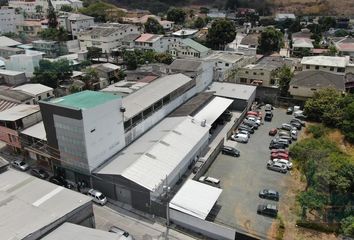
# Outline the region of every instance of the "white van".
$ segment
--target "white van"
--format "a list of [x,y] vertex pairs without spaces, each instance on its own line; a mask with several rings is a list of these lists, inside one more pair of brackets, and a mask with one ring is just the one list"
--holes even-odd
[[96,190],[92,189],[90,189],[87,193],[87,195],[91,197],[93,202],[94,202],[101,205],[102,206],[106,204],[107,203],[107,199],[105,195],[102,193]]
[[216,178],[205,176],[203,176],[199,178],[199,181],[202,182],[215,186],[219,186],[220,182],[220,180]]

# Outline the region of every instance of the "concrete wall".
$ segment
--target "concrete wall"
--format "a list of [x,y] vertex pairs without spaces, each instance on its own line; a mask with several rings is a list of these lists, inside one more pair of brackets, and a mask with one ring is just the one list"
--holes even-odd
[[192,231],[196,232],[213,239],[220,240],[234,240],[236,235],[236,231],[235,230],[218,224],[201,219],[197,218],[175,210],[170,208],[169,210],[170,214],[170,221],[182,227]]
[[18,137],[18,133],[16,130],[12,130],[12,129],[1,126],[0,127],[0,140],[11,146],[18,148],[21,148],[21,145]]
[[[331,68],[330,66],[322,66],[310,65],[302,64],[302,71],[314,70],[318,70],[332,73],[343,75],[346,73],[344,72],[338,72],[338,69],[340,68],[335,67]],[[315,68],[318,67],[318,69]]]

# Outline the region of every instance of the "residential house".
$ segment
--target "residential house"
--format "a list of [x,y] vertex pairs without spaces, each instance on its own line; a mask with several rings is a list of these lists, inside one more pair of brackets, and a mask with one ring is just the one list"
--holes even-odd
[[15,33],[18,31],[17,30],[16,26],[24,21],[24,18],[22,13],[17,13],[14,8],[5,6],[2,6],[0,9],[0,34],[7,33]]
[[293,20],[297,19],[296,18],[295,14],[291,13],[277,13],[275,17],[275,21],[280,22],[282,22],[288,19]]
[[61,7],[65,5],[69,5],[70,6],[75,10],[76,10],[83,7],[83,2],[79,0],[50,0],[51,4],[56,11],[60,11]]
[[213,63],[209,61],[204,61],[200,59],[175,59],[168,67],[168,72],[173,74],[180,73],[190,77],[190,78],[195,79],[196,83],[196,87],[198,92],[202,92],[205,89],[212,83],[213,77]]
[[172,34],[174,37],[185,38],[193,38],[198,31],[197,29],[181,29],[177,31],[172,33]]
[[[104,63],[100,64],[91,66],[98,72],[98,76],[101,78],[105,78],[109,83],[112,81],[117,81],[119,77],[119,72],[121,68],[119,66],[109,63]],[[101,89],[107,86],[101,86],[100,89]]]
[[237,45],[236,51],[243,53],[246,55],[256,55],[258,45],[258,40],[260,36],[260,34],[258,33],[250,33],[242,37],[241,41]]
[[135,46],[135,40],[141,36],[141,34],[129,34],[127,35],[120,40],[121,43],[121,47],[124,49],[133,49]]
[[257,63],[247,65],[240,69],[237,73],[237,83],[246,84],[268,87],[272,87],[277,85],[276,76],[275,74],[278,69],[285,65],[290,67],[294,71],[295,69],[294,62],[290,59],[280,57],[270,56],[268,57],[263,57]]
[[211,53],[211,49],[210,49],[199,43],[189,38],[185,38],[187,39],[169,39],[168,52],[173,56],[177,58],[203,58],[207,56]]
[[349,55],[348,57],[328,56],[313,56],[309,57],[303,57],[301,61],[302,69],[302,71],[320,70],[334,73],[344,75],[346,71],[346,68],[349,64]]
[[54,97],[53,88],[41,84],[37,84],[30,83],[22,85],[21,85],[17,87],[13,88],[13,90],[20,91],[32,96],[33,100],[34,100],[34,104],[39,104],[37,103],[41,100],[47,100]]
[[340,92],[345,92],[345,80],[344,76],[332,72],[324,71],[309,70],[305,71],[297,72],[294,76],[290,82],[289,87],[289,91],[292,96],[296,99],[302,100],[306,100],[308,98],[312,97],[315,92],[320,90],[324,88],[333,88]]
[[64,49],[63,49],[58,41],[42,40],[35,40],[37,41],[32,41],[33,49],[44,53],[44,57],[49,58],[55,58],[59,56],[68,53],[65,51],[64,53]]
[[313,40],[311,38],[312,34],[310,30],[306,28],[302,29],[301,30],[301,31],[292,34],[292,50],[294,55],[301,55],[305,52],[304,51],[308,50],[309,55],[310,54],[314,48],[313,43],[312,44]]
[[16,41],[12,39],[5,36],[0,36],[0,47],[15,47],[22,44],[22,43]]
[[352,58],[354,58],[354,38],[348,36],[341,39],[342,40],[336,41],[334,43],[334,45],[338,51],[339,55],[345,56],[349,56]]
[[20,151],[22,147],[19,137],[20,131],[21,131],[41,121],[42,119],[41,113],[38,105],[28,105],[22,104],[17,106],[16,106],[1,112],[0,113],[0,140],[4,142],[16,152]]
[[130,34],[140,34],[140,27],[130,24],[108,23],[100,24],[92,26],[90,30],[79,32],[77,36],[80,43],[80,48],[83,50],[87,50],[87,48],[94,47],[100,48],[104,53],[106,52],[108,53],[117,47],[122,46],[120,40],[126,36]]
[[124,23],[128,23],[135,24],[144,25],[150,17],[158,21],[161,26],[162,26],[164,30],[168,31],[172,29],[174,25],[174,22],[172,21],[162,20],[161,17],[154,15],[150,14],[139,17],[123,17],[122,19]]
[[9,70],[25,72],[27,78],[28,77],[32,77],[33,75],[34,69],[39,66],[39,62],[44,54],[43,52],[34,51],[30,50],[25,50],[27,51],[23,54],[19,54],[10,56],[10,58],[5,61],[6,69]]
[[241,68],[255,61],[255,58],[252,56],[245,56],[243,53],[224,51],[216,51],[202,60],[213,62],[214,74],[213,79],[216,81],[227,81],[236,82],[236,76]]
[[94,18],[90,16],[82,15],[84,14],[72,13],[64,13],[58,17],[58,20],[59,26],[63,27],[66,31],[70,32],[73,37],[73,38],[77,38],[78,33],[82,31],[84,31],[88,29],[93,25],[94,25]]
[[40,20],[24,20],[24,21],[18,24],[17,27],[17,32],[20,34],[24,34],[30,37],[37,37],[39,33],[43,30],[44,27],[42,21]]
[[222,11],[216,8],[212,8],[212,10],[211,8],[207,14],[207,17],[210,18],[215,19],[219,18],[223,19],[226,18],[226,12],[224,11]]
[[27,13],[25,14],[29,17],[32,17],[36,15],[37,13],[36,5],[37,6],[41,6],[43,14],[44,14],[47,12],[48,8],[48,1],[46,0],[34,0],[30,1],[26,0],[8,0],[8,5],[14,9],[18,9],[22,12],[20,13]]
[[24,83],[28,80],[27,79],[24,72],[17,71],[5,70],[0,69],[0,83],[8,85],[13,86],[19,85]]
[[9,47],[3,46],[5,47],[0,47],[0,57],[4,58],[8,58],[12,55],[20,54],[25,53],[25,50],[21,48],[13,47]]
[[146,51],[151,51],[160,52],[158,53],[166,52],[168,48],[167,41],[166,42],[163,38],[163,35],[159,35],[146,33],[145,34],[141,34],[141,36],[134,40],[135,46],[136,49],[140,49]]

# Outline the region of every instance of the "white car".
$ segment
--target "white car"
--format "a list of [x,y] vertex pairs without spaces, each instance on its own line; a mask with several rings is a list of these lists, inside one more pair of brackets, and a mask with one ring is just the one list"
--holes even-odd
[[107,199],[105,195],[99,191],[98,190],[90,189],[87,194],[87,195],[91,197],[93,202],[94,202],[101,205],[102,206],[106,204],[107,203]]
[[120,235],[120,236],[119,240],[134,240],[134,238],[127,232],[122,229],[119,228],[115,226],[111,226],[113,227],[110,227],[109,232],[114,233]]
[[25,162],[22,160],[15,160],[12,162],[11,163],[13,167],[22,171],[27,171],[29,169],[29,165]]
[[250,133],[248,131],[244,130],[239,130],[234,134],[243,134],[248,136],[249,139],[250,137]]
[[199,178],[199,179],[200,182],[204,182],[210,184],[210,185],[219,186],[220,182],[220,180],[216,178],[205,176],[203,176]]
[[250,116],[247,116],[246,119],[254,122],[259,126],[261,125],[261,122],[258,118]]
[[286,165],[289,170],[292,169],[293,164],[291,164],[293,163],[285,159],[274,159],[271,161],[276,162]]
[[237,134],[235,134],[230,137],[231,140],[242,143],[247,143],[249,138],[248,135],[239,133]]

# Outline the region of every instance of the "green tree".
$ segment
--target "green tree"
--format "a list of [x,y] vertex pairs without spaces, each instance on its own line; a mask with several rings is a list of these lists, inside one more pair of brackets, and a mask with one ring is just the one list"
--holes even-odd
[[228,10],[236,10],[238,6],[239,7],[240,6],[239,1],[240,0],[227,0],[225,4],[225,9]]
[[75,93],[80,92],[80,88],[74,85],[73,85],[71,86],[70,86],[69,90],[70,94],[71,94]]
[[87,58],[91,61],[92,61],[92,59],[100,58],[102,54],[102,50],[100,48],[94,47],[90,47],[86,49],[88,50],[87,54]]
[[323,194],[318,192],[312,188],[309,188],[308,190],[299,194],[297,199],[303,209],[304,208],[311,210],[309,211],[315,210],[319,211],[323,210],[324,206],[326,205],[328,201],[328,197],[327,196]]
[[347,106],[345,107],[343,117],[342,128],[341,126],[342,132],[343,132],[346,139],[347,140],[352,143],[354,143],[354,101]]
[[48,20],[48,28],[57,28],[58,24],[57,17],[56,13],[53,7],[49,7],[48,10],[47,18]]
[[168,64],[168,65],[172,63],[173,62],[173,58],[171,54],[167,53],[160,53],[155,55],[155,60],[160,63]]
[[167,20],[175,22],[177,24],[183,24],[185,21],[186,17],[186,13],[183,9],[179,8],[172,8],[168,10],[167,15]]
[[328,53],[326,53],[330,56],[336,56],[338,52],[337,48],[333,45],[330,45],[328,49]]
[[284,44],[283,38],[283,34],[279,31],[272,27],[267,27],[261,34],[259,39],[258,42],[259,42],[258,51],[263,54],[269,54],[280,50],[281,46],[282,48]]
[[73,8],[69,5],[62,5],[60,9],[61,11],[68,12],[72,12],[73,10]]
[[86,15],[94,17],[95,21],[98,22],[106,22],[107,20],[107,10],[111,9],[115,9],[115,6],[99,1],[88,5],[89,6],[79,9],[79,12]]
[[290,82],[293,76],[293,72],[292,72],[290,67],[286,65],[284,65],[277,71],[277,75],[276,73],[279,83],[279,87],[281,96],[287,96],[289,95],[288,91]]
[[336,26],[336,19],[334,17],[330,17],[326,16],[328,17],[323,17],[319,18],[318,22],[322,32],[327,31],[331,28],[335,28]]
[[84,89],[87,90],[95,90],[94,84],[98,82],[99,80],[99,76],[97,70],[94,68],[89,67],[84,70],[84,77],[83,75],[82,79],[85,84]]
[[157,19],[150,17],[149,17],[144,25],[145,29],[145,32],[155,34],[164,34],[164,30],[162,26],[158,21]]
[[123,59],[126,65],[128,70],[135,70],[138,66],[138,60],[137,56],[134,51],[125,51],[123,55]]
[[322,122],[329,126],[336,127],[340,126],[343,117],[342,96],[340,92],[333,88],[326,88],[315,92],[312,98],[307,100],[304,107],[305,113],[311,121],[312,120]]
[[335,31],[334,35],[336,36],[334,37],[344,37],[349,35],[348,31],[347,31],[343,29],[338,29],[340,30]]
[[39,35],[42,39],[56,41],[63,42],[69,40],[69,38],[68,34],[64,28],[62,27],[58,28],[60,29],[54,28],[49,28],[42,30],[39,34]]
[[342,218],[341,225],[341,230],[343,234],[347,236],[354,237],[354,215],[347,217],[343,219]]
[[203,28],[206,24],[203,18],[202,17],[198,17],[194,22],[193,24],[195,28],[199,29]]
[[57,88],[59,80],[60,81],[69,79],[72,75],[72,68],[69,61],[65,59],[60,59],[60,60],[53,62],[48,61],[50,60],[40,60],[39,65],[39,67],[36,67],[34,72],[34,76],[32,79],[33,82],[42,84],[53,88]]
[[207,44],[213,49],[217,50],[224,49],[225,45],[231,42],[235,39],[236,34],[236,30],[234,25],[231,21],[224,19],[220,19],[213,22],[210,29],[209,30],[206,39],[207,37]]

